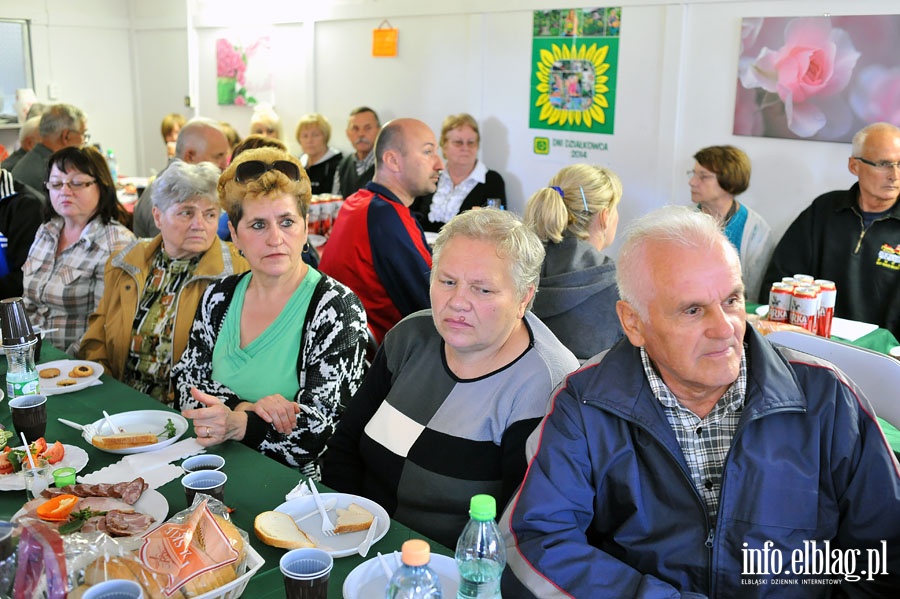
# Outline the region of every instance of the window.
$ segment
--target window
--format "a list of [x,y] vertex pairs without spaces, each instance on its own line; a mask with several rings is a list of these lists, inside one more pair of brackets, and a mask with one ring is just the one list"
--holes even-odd
[[26,88],[33,88],[33,77],[31,55],[29,21],[25,20],[18,20],[0,19],[0,124],[7,122],[16,122],[17,118],[15,109],[16,95],[16,90]]

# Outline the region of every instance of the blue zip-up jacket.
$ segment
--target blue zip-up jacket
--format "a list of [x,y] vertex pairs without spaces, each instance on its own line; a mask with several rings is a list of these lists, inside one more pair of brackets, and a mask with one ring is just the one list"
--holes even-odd
[[[507,541],[508,566],[503,579],[504,597],[574,597],[587,599],[639,597],[896,597],[900,583],[900,469],[862,393],[829,363],[782,347],[777,350],[749,326],[745,338],[748,355],[748,384],[743,413],[724,466],[717,522],[711,522],[672,430],[644,375],[638,350],[625,339],[569,377],[556,393],[545,421],[530,439],[531,462],[521,489],[511,502],[500,524]],[[794,551],[812,547],[813,540],[820,551],[828,540],[830,554],[838,550],[846,567],[855,556],[851,575],[870,570],[867,549],[884,558],[873,580],[845,581],[842,576],[792,575]],[[765,556],[770,574],[750,575],[746,559]],[[750,554],[747,549],[764,549],[768,540],[770,552]],[[777,564],[784,567],[781,577],[771,574]]]

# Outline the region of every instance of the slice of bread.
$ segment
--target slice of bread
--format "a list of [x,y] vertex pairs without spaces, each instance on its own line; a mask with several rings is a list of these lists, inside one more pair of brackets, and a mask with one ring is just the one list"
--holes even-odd
[[289,549],[315,547],[315,543],[297,526],[292,517],[285,513],[274,511],[266,511],[257,515],[254,521],[254,530],[258,538],[268,545],[280,548]]
[[92,445],[101,449],[110,449],[117,450],[154,444],[158,442],[158,437],[151,433],[118,433],[111,435],[94,435],[91,440]]
[[335,527],[334,532],[339,534],[367,530],[371,525],[374,517],[372,513],[357,504],[351,503],[346,509],[340,508],[336,509],[337,517],[337,523]]

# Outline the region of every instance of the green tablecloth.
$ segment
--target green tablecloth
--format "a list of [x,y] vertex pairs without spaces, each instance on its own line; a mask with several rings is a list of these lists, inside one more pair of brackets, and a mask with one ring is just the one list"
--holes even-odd
[[[253,534],[253,520],[258,513],[273,509],[284,501],[284,496],[301,480],[298,472],[234,441],[209,449],[226,459],[225,471],[229,477],[226,486],[226,503],[235,509],[232,518],[236,525],[248,533],[252,545],[264,559],[265,563],[249,584],[243,596],[255,598],[284,597],[283,581],[279,570],[278,561],[285,551],[262,544]],[[83,447],[89,455],[89,463],[82,473],[90,473],[119,460],[122,456],[102,452],[84,441],[78,432],[57,422],[59,417],[82,423],[92,422],[101,417],[101,410],[105,409],[112,414],[138,409],[166,409],[162,404],[113,379],[108,375],[102,375],[103,384],[67,394],[48,397],[46,439]],[[401,543],[410,538],[426,538],[393,520],[387,535],[372,547],[368,557],[372,558],[378,552],[387,553],[400,549]],[[352,569],[364,561],[359,555],[335,559],[329,587],[329,598],[340,598],[343,581]],[[25,491],[0,491],[0,519],[9,520],[25,501]],[[157,489],[168,499],[170,516],[185,507],[185,499],[180,480],[176,479]],[[67,358],[63,353],[51,347],[43,346],[42,362]],[[1,409],[0,422],[7,428],[12,428],[8,409]],[[435,553],[453,555],[450,549],[429,540]],[[5,390],[6,360],[0,357],[0,373]]]

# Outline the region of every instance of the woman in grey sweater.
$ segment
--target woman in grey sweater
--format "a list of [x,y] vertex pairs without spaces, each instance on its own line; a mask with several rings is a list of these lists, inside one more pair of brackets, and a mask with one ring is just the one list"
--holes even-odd
[[545,246],[546,256],[541,269],[539,289],[534,302],[533,311],[582,362],[613,345],[623,334],[616,312],[616,303],[619,297],[615,281],[615,263],[601,252],[614,241],[618,222],[617,206],[622,196],[622,183],[615,173],[605,168],[583,164],[566,166],[552,178],[547,186],[534,193],[529,200],[525,212],[525,222],[534,230]]

